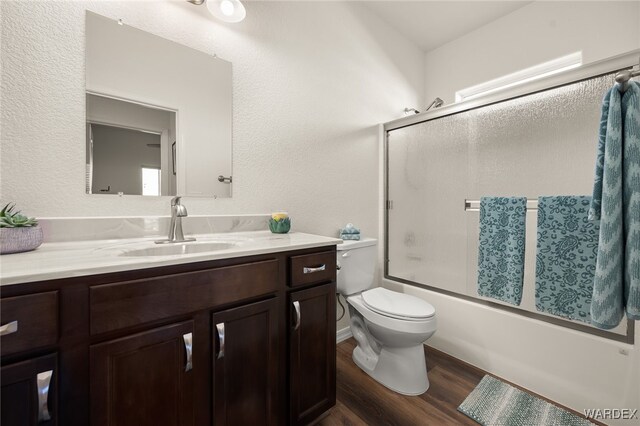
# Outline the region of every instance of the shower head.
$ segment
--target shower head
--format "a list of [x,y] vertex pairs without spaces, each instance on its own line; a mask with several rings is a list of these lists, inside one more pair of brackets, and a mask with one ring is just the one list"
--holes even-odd
[[438,108],[442,106],[444,102],[441,98],[437,97],[436,97],[430,105],[426,108],[425,112],[431,109],[432,108]]

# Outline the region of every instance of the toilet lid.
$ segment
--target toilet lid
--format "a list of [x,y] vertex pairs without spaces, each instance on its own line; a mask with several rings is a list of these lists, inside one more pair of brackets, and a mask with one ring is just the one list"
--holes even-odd
[[417,297],[393,291],[380,287],[362,292],[362,298],[366,306],[372,310],[386,316],[405,319],[425,319],[435,315],[435,308],[427,302]]

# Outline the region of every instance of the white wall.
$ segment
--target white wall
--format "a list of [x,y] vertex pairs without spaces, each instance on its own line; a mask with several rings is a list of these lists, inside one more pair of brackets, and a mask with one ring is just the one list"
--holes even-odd
[[588,63],[640,48],[640,2],[634,1],[621,2],[605,1],[537,1],[425,54],[425,98],[428,102],[439,95],[447,104],[454,102],[456,91],[544,62],[578,51],[583,52],[583,63]]
[[183,2],[2,2],[2,100],[1,189],[3,201],[14,200],[24,212],[36,217],[71,216],[165,215],[169,214],[169,198],[113,197],[84,195],[85,86],[84,77],[84,14],[87,9],[211,54],[215,53],[233,63],[234,128],[233,163],[234,185],[232,199],[184,199],[190,214],[222,214],[259,213],[286,209],[292,217],[294,230],[333,235],[347,222],[357,223],[366,235],[377,236],[378,216],[378,123],[402,116],[404,106],[424,104],[423,53],[363,7],[353,3],[287,2],[248,2],[246,20],[236,25],[218,23],[202,8]]
[[[588,408],[640,408],[640,348],[631,346],[559,327],[411,286],[385,282],[385,286],[422,297],[436,307],[438,318],[438,332],[427,342],[437,348],[579,411]],[[640,2],[536,2],[426,54],[425,100],[440,96],[448,103],[453,102],[455,91],[476,84],[582,49],[585,64],[640,47]],[[640,343],[640,324],[636,324],[635,340]],[[637,420],[615,423],[622,425],[639,424]]]

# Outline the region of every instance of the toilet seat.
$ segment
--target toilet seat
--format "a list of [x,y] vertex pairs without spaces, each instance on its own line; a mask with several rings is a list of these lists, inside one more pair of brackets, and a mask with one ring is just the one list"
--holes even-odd
[[361,294],[347,297],[347,302],[363,315],[366,320],[379,326],[392,330],[401,331],[407,333],[423,333],[429,330],[435,331],[437,323],[436,315],[427,318],[419,319],[414,319],[396,318],[382,314],[373,310],[366,305]]
[[427,302],[417,297],[389,290],[385,288],[379,287],[363,292],[361,295],[365,306],[369,309],[381,315],[392,318],[399,319],[406,321],[423,321],[435,315],[435,308]]

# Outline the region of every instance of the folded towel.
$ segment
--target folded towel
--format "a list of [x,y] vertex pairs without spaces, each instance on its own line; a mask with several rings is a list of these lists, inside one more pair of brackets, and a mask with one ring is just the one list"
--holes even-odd
[[344,228],[340,229],[340,234],[360,234],[360,229],[355,227],[352,223],[348,223]]
[[598,244],[599,224],[588,219],[589,206],[591,201],[591,196],[551,196],[553,197],[538,197],[536,275],[536,310],[570,319],[590,323],[591,319],[590,310]]
[[589,214],[590,219],[600,221],[599,246],[598,250],[591,309],[592,324],[600,328],[607,329],[616,327],[622,319],[625,308],[629,319],[640,319],[640,133],[639,106],[640,88],[637,82],[630,82],[628,90],[622,96],[617,85],[608,92],[603,100],[597,156],[593,197]]
[[361,239],[360,234],[341,234],[340,237],[343,240],[359,240]]
[[480,204],[480,226],[478,276],[478,295],[494,298],[515,305],[519,305],[522,298],[525,245],[526,197],[482,197]]

